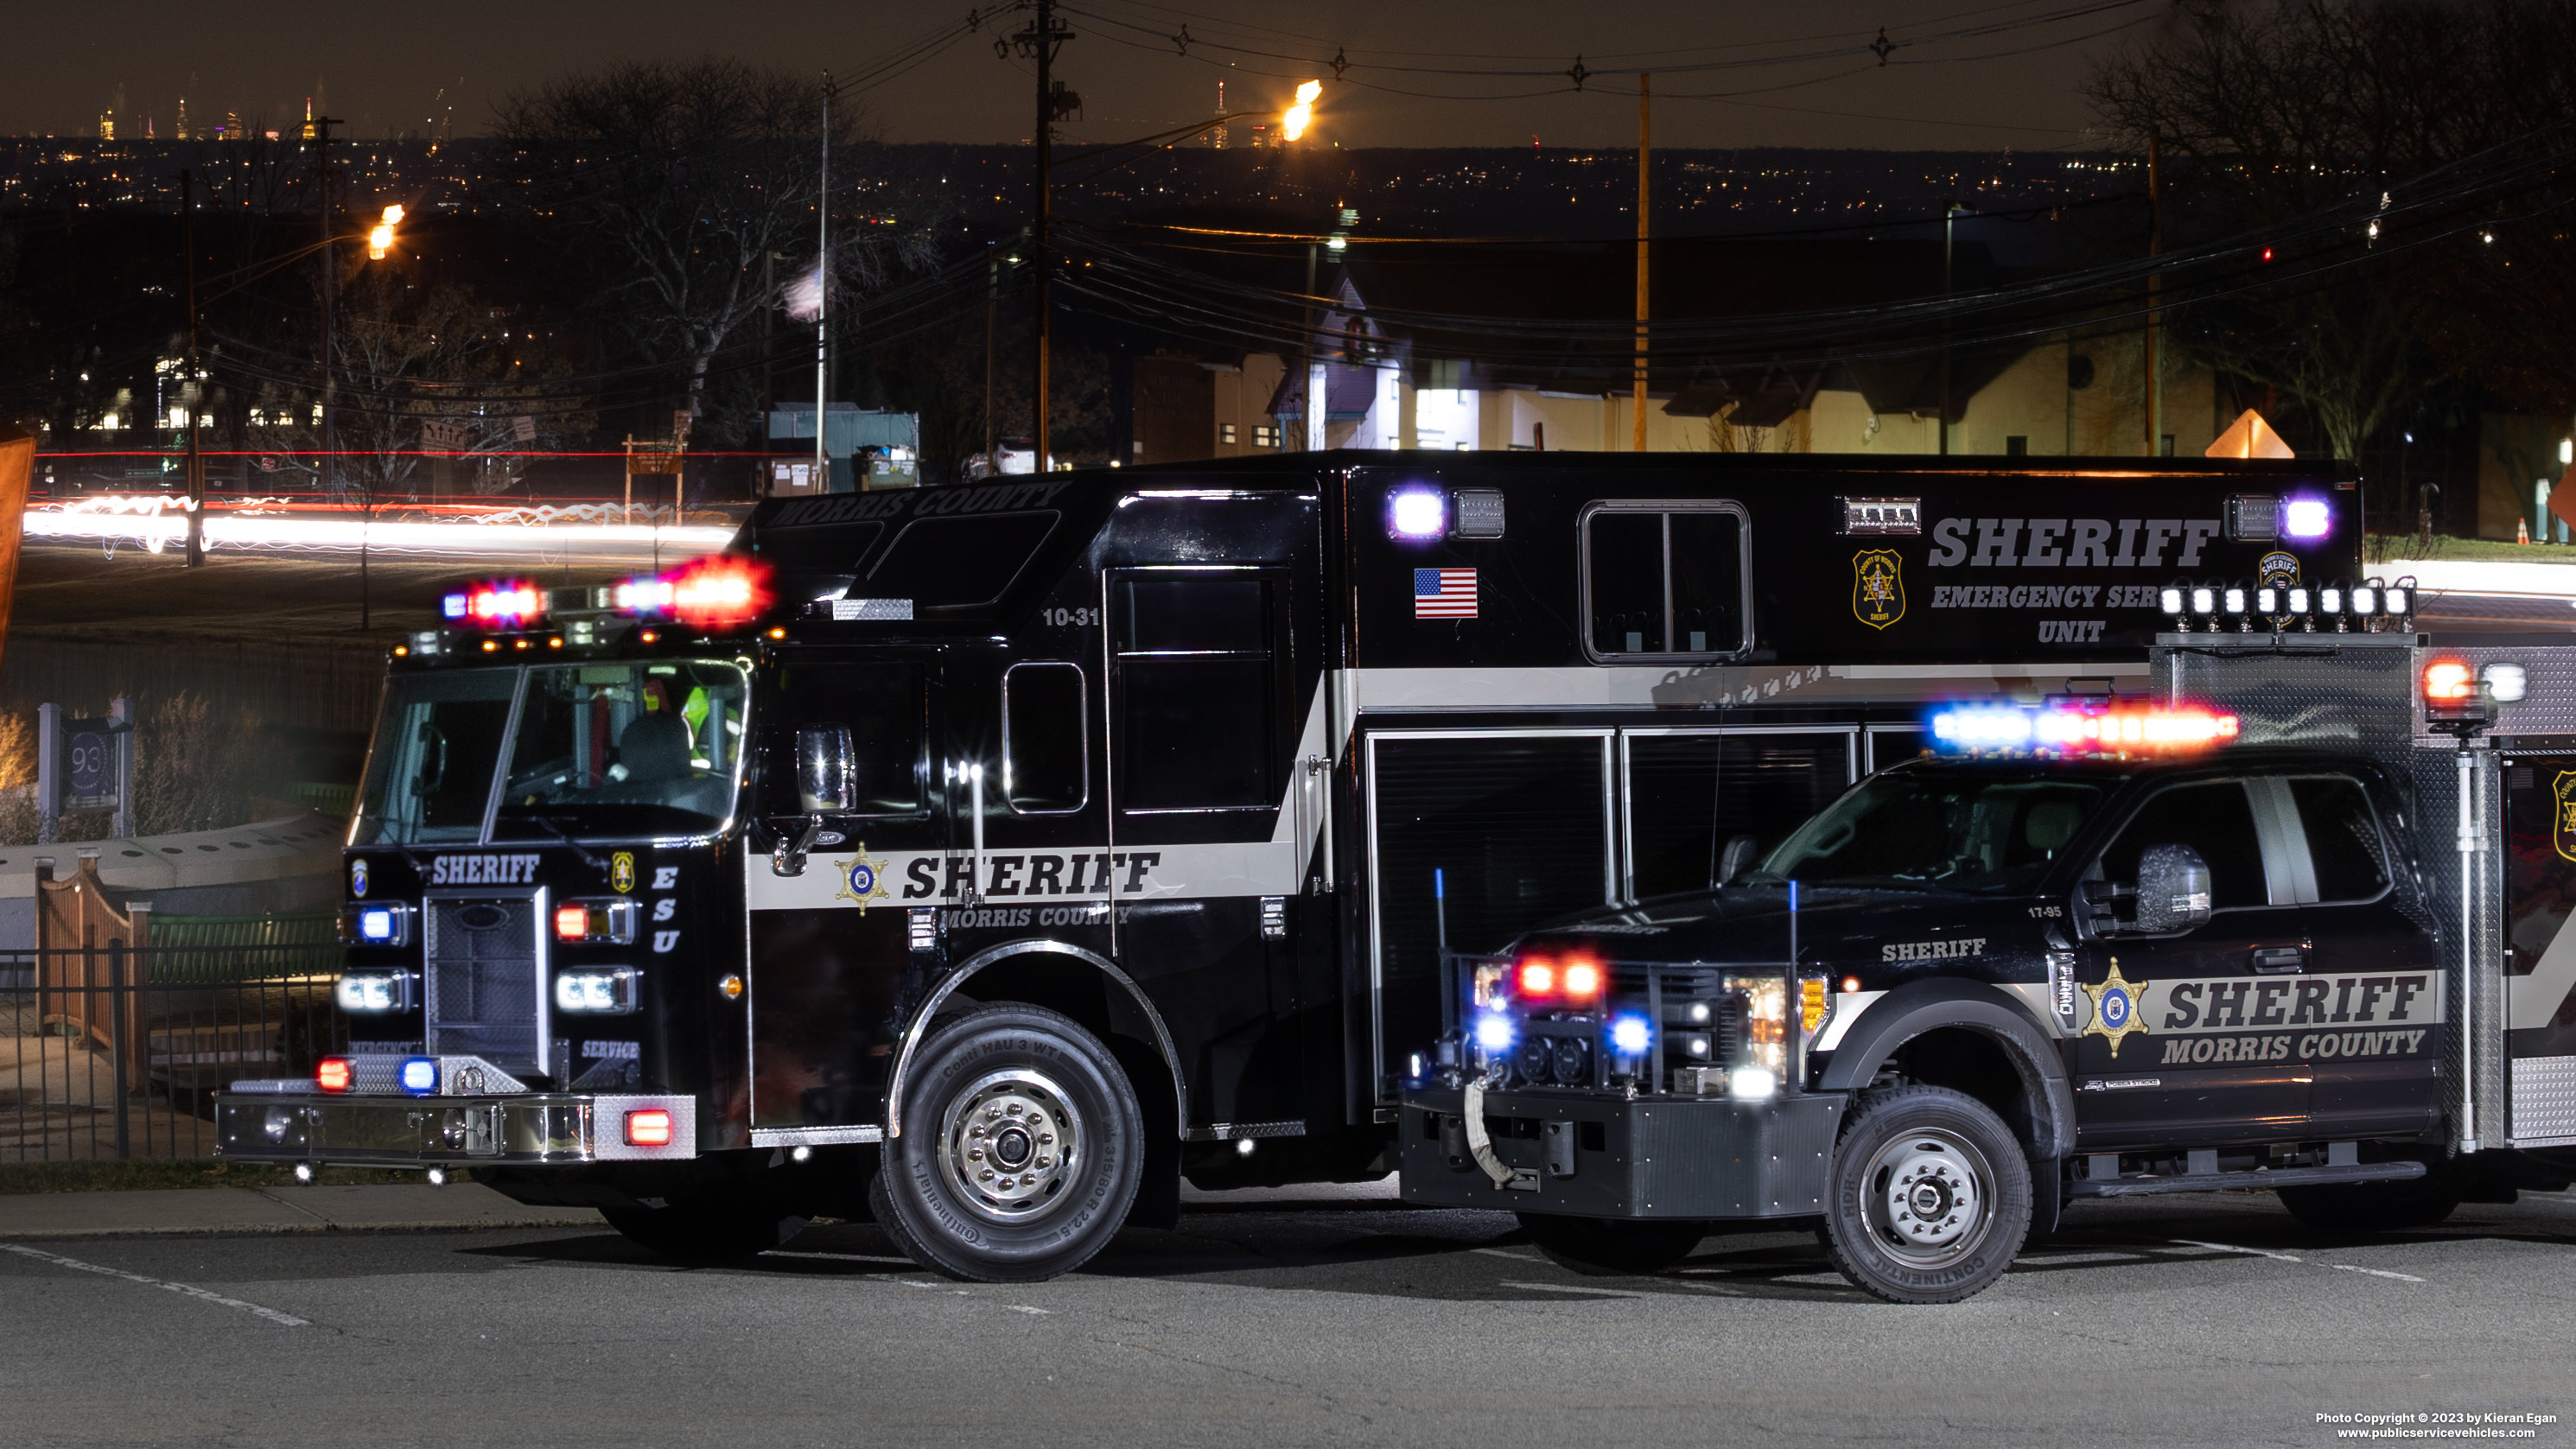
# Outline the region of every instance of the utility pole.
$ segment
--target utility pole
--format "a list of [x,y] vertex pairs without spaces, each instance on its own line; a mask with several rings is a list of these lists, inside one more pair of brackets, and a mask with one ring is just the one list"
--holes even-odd
[[1648,353],[1650,204],[1650,150],[1651,74],[1639,73],[1638,191],[1637,206],[1635,313],[1636,322],[1633,400],[1633,452],[1647,452]]
[[1952,366],[1950,339],[1951,319],[1948,303],[1954,291],[1954,219],[1967,209],[1955,200],[1945,204],[1944,223],[1944,247],[1942,257],[1943,330],[1944,337],[1940,360],[1940,383],[1939,454],[1946,457],[1951,453]]
[[[322,369],[321,428],[322,460],[316,476],[326,497],[334,494],[337,475],[335,403],[335,319],[337,280],[336,243],[332,212],[328,143],[330,128],[341,121],[325,116],[315,116],[312,121],[315,150],[315,180],[320,230],[322,321]],[[361,567],[362,585],[362,628],[365,616],[363,535]]]
[[205,499],[204,468],[199,422],[200,400],[199,328],[195,281],[193,170],[184,168],[181,173],[185,267],[185,303],[187,311],[187,374],[182,391],[183,404],[188,408],[186,482],[189,504],[185,561],[187,567],[200,567],[204,563],[202,517]]
[[1034,469],[1042,472],[1050,468],[1050,340],[1051,260],[1048,253],[1051,200],[1051,130],[1059,102],[1052,84],[1052,62],[1061,46],[1073,33],[1056,21],[1053,0],[1034,0],[1033,24],[1008,39],[1023,55],[1035,59],[1035,187],[1032,228],[1032,261],[1035,271],[1034,367],[1035,371]]
[[2154,457],[2161,453],[2160,394],[2157,303],[2160,281],[2155,263],[2160,253],[2160,146],[2157,132],[2149,130],[2147,159],[2149,216],[2147,303],[2144,334],[2145,404],[2145,456]]
[[983,429],[986,476],[994,476],[1000,472],[995,407],[996,351],[999,274],[999,257],[988,257],[988,288],[985,347]]
[[818,222],[819,230],[817,276],[818,299],[816,351],[815,492],[831,492],[827,447],[827,411],[829,360],[829,302],[831,287],[829,160],[830,105],[835,89],[829,72],[823,74],[821,157],[818,184]]

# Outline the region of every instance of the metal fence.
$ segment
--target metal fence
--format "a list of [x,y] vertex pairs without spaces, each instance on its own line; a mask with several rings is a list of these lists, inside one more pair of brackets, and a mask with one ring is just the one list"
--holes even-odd
[[308,936],[306,931],[262,932],[269,939],[128,947],[121,942],[76,949],[0,953],[0,1161],[205,1157],[213,1153],[212,1095],[238,1079],[308,1077],[318,1057],[347,1049],[347,1026],[333,999],[342,956],[337,944],[278,938]]

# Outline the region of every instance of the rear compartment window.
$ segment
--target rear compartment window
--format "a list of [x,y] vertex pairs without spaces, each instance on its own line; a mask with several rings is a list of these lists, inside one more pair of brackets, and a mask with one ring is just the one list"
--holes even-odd
[[911,600],[916,611],[990,607],[1011,586],[1055,527],[1060,515],[1055,510],[990,516],[918,519],[905,526],[867,577],[864,591],[869,597]]

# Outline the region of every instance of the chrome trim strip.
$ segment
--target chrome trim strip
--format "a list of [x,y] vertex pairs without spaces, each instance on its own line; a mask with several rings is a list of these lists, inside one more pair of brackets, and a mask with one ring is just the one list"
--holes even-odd
[[1024,953],[1049,953],[1073,956],[1097,968],[1126,990],[1154,1027],[1158,1048],[1172,1074],[1177,1110],[1176,1128],[1185,1133],[1188,1128],[1188,1089],[1171,1036],[1162,1016],[1135,981],[1110,960],[1071,944],[1046,938],[1002,944],[972,957],[941,981],[906,1024],[886,1090],[886,1138],[900,1137],[902,1095],[916,1049],[926,1029],[940,1007],[971,975],[998,961]]
[[854,1126],[826,1126],[791,1128],[755,1128],[750,1135],[753,1148],[858,1144],[875,1144],[884,1140],[886,1129],[873,1125]]

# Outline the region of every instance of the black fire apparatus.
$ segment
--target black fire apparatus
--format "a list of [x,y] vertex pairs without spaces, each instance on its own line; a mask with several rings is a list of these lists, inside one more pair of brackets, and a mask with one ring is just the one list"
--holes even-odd
[[1669,1264],[1722,1224],[1814,1220],[1836,1266],[1853,1284],[1892,1302],[1956,1302],[1991,1283],[2072,1198],[2268,1188],[2302,1221],[2341,1232],[2432,1225],[2467,1201],[2566,1189],[2576,1174],[2576,933],[2559,930],[2576,904],[2576,644],[2565,634],[2432,639],[2411,629],[2403,591],[2329,634],[2299,629],[2291,590],[2180,584],[2142,690],[1962,704],[1930,714],[1936,754],[1873,775],[1719,887],[1546,925],[1494,956],[1447,956],[1452,1025],[1405,1092],[1404,1193],[1409,1202],[1516,1209],[1542,1248],[1585,1269],[1635,1272]]
[[1707,888],[1881,765],[1922,751],[1925,699],[2142,686],[2163,587],[2179,577],[2299,590],[2319,638],[2369,619],[2352,483],[2299,463],[1329,453],[766,502],[725,553],[609,589],[487,582],[452,596],[447,624],[397,650],[348,848],[347,1040],[303,1079],[239,1083],[216,1107],[224,1153],[248,1159],[463,1169],[522,1201],[593,1204],[638,1242],[680,1255],[757,1251],[812,1215],[872,1215],[926,1266],[970,1279],[1042,1278],[1085,1262],[1124,1221],[1173,1221],[1180,1187],[1370,1178],[1395,1166],[1399,1092],[1443,1022],[1441,939],[1490,949],[1550,918]]

